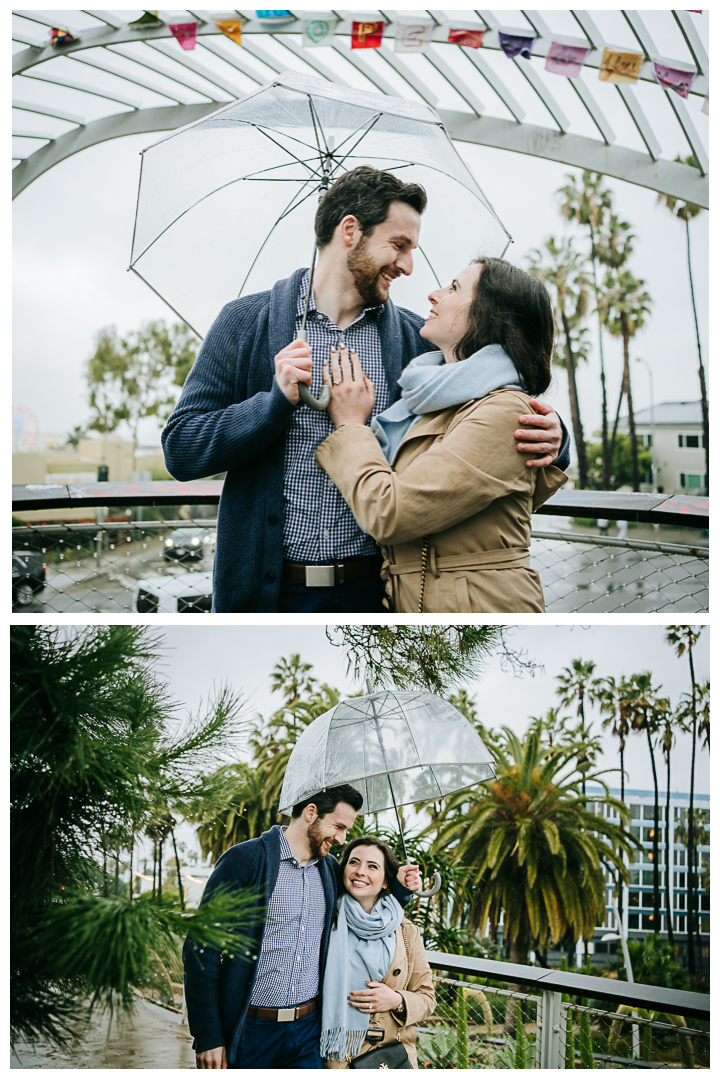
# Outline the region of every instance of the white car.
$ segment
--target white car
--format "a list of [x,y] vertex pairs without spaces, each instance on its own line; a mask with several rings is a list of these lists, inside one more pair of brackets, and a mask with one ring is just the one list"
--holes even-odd
[[141,579],[136,583],[133,599],[133,609],[141,613],[178,612],[190,613],[195,612],[210,612],[212,603],[212,572],[187,571],[179,574],[152,574]]

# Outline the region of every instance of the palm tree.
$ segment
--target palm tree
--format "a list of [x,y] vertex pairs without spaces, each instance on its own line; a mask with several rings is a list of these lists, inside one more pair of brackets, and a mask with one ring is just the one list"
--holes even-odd
[[[569,930],[576,940],[581,936],[591,937],[605,907],[605,883],[602,867],[610,868],[625,881],[628,875],[622,858],[637,842],[619,826],[588,810],[581,792],[581,776],[576,769],[576,747],[543,747],[537,729],[531,728],[522,739],[505,727],[503,737],[496,745],[496,779],[478,789],[465,790],[449,797],[437,822],[433,850],[450,850],[457,861],[470,868],[473,893],[470,924],[483,930],[488,919],[494,934],[502,916],[512,963],[526,964],[530,943],[558,942]],[[587,778],[599,781],[605,793],[599,800],[615,807],[623,823],[628,820],[628,809],[611,797],[598,772]]]
[[[645,734],[650,754],[654,785],[654,827],[652,831],[653,891],[653,914],[654,930],[659,933],[661,924],[660,905],[659,800],[659,790],[653,740],[660,728],[663,715],[670,710],[669,700],[658,696],[659,688],[653,687],[651,674],[647,672],[631,676],[627,684],[627,696],[624,700],[629,716],[631,729]],[[666,860],[666,885],[667,883],[667,858]]]
[[[703,362],[698,318],[695,298],[692,268],[689,221],[701,213],[703,208],[695,204],[679,200],[672,196],[660,193],[657,201],[663,203],[670,212],[685,223],[688,272],[697,343],[699,367],[698,371],[701,395],[707,488],[709,493],[709,413],[705,371]],[[678,162],[698,169],[698,163],[694,155],[691,154],[685,158],[679,155],[674,159]]]
[[624,788],[625,780],[624,757],[626,741],[630,731],[630,726],[627,710],[623,704],[628,695],[624,679],[617,683],[613,676],[600,680],[601,686],[598,691],[600,711],[607,717],[602,721],[603,727],[612,726],[612,733],[619,741],[621,784],[621,801],[624,805]]
[[611,461],[614,455],[620,411],[623,395],[627,399],[629,431],[633,477],[633,489],[638,492],[640,480],[629,359],[629,341],[644,324],[644,317],[650,310],[651,297],[644,290],[644,280],[636,279],[629,270],[607,272],[603,290],[599,298],[600,319],[613,336],[621,337],[623,342],[623,376],[611,441]]
[[[598,703],[602,698],[603,684],[601,679],[591,679],[596,666],[594,662],[584,662],[580,659],[575,659],[557,677],[558,687],[557,692],[563,707],[569,707],[577,701],[577,715],[579,722],[576,727],[566,732],[585,746],[578,760],[578,769],[584,775],[594,761],[599,748],[597,741],[591,738],[592,723],[586,725],[585,712],[585,702]],[[582,791],[585,796],[585,782],[583,778]]]
[[[598,232],[605,223],[605,215],[610,211],[612,203],[612,194],[609,189],[603,186],[605,178],[600,174],[583,169],[581,181],[578,185],[574,174],[567,174],[569,183],[559,189],[557,194],[562,196],[563,200],[561,211],[566,220],[576,220],[582,226],[588,226],[590,236],[593,283],[597,307],[598,290],[596,241]],[[602,442],[603,464],[603,487],[608,490],[610,484],[611,461],[609,452],[607,398],[602,329],[602,324],[598,318],[598,335],[602,396]]]
[[671,880],[670,859],[670,853],[673,849],[674,841],[673,823],[671,817],[670,793],[671,789],[671,755],[674,744],[676,730],[686,730],[677,710],[672,712],[668,709],[662,716],[659,742],[666,764],[666,817],[665,838],[666,860],[666,918],[668,938],[669,943],[674,946],[674,937],[672,921],[672,905],[671,901],[673,884]]
[[[702,632],[702,626],[678,625],[669,625],[666,632],[666,641],[675,651],[678,658],[687,653],[690,668],[691,690],[687,708],[683,713],[683,719],[689,720],[692,739],[692,747],[689,806],[688,815],[688,922],[687,942],[688,946],[688,969],[692,985],[696,984],[696,961],[693,936],[696,929],[697,911],[697,891],[694,824],[694,796],[696,757],[698,730],[698,688],[695,676],[693,650]],[[702,965],[702,951],[697,956]]]
[[588,307],[588,279],[583,267],[584,259],[573,247],[572,239],[564,240],[558,245],[553,237],[544,243],[542,250],[534,249],[531,253],[530,272],[550,287],[554,301],[554,310],[556,325],[561,331],[555,358],[557,363],[567,371],[573,433],[578,459],[579,487],[587,488],[587,457],[576,382],[576,369],[579,362],[587,359],[587,345],[583,340],[584,329],[581,325],[586,315]]

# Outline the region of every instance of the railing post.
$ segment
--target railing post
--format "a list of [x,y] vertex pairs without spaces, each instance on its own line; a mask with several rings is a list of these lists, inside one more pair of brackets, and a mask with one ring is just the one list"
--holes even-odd
[[561,1069],[565,1066],[563,1047],[561,1017],[562,996],[559,992],[548,990],[543,990],[542,1001],[542,1011],[540,1063],[540,1069]]

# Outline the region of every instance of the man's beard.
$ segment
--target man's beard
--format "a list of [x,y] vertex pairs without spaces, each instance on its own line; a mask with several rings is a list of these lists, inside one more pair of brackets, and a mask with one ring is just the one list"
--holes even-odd
[[312,857],[319,858],[323,858],[327,855],[328,851],[323,849],[323,844],[327,838],[323,836],[319,818],[308,826],[307,834]]
[[383,304],[387,299],[381,292],[381,287],[379,279],[382,268],[375,263],[367,252],[367,238],[363,236],[356,248],[348,252],[347,261],[347,266],[352,276],[356,288],[362,300],[366,306],[371,307]]

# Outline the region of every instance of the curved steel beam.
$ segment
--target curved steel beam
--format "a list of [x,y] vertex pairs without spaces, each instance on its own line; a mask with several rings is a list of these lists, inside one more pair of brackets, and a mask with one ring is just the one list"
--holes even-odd
[[[650,156],[585,137],[558,133],[543,127],[488,117],[480,117],[454,111],[439,110],[440,117],[452,139],[538,157],[597,172],[688,201],[705,208],[709,205],[709,179],[691,167],[674,162],[653,160]],[[66,133],[19,164],[13,171],[13,199],[40,175],[72,155],[102,142],[127,135],[174,130],[208,115],[228,103],[211,102],[146,109],[109,116]]]

